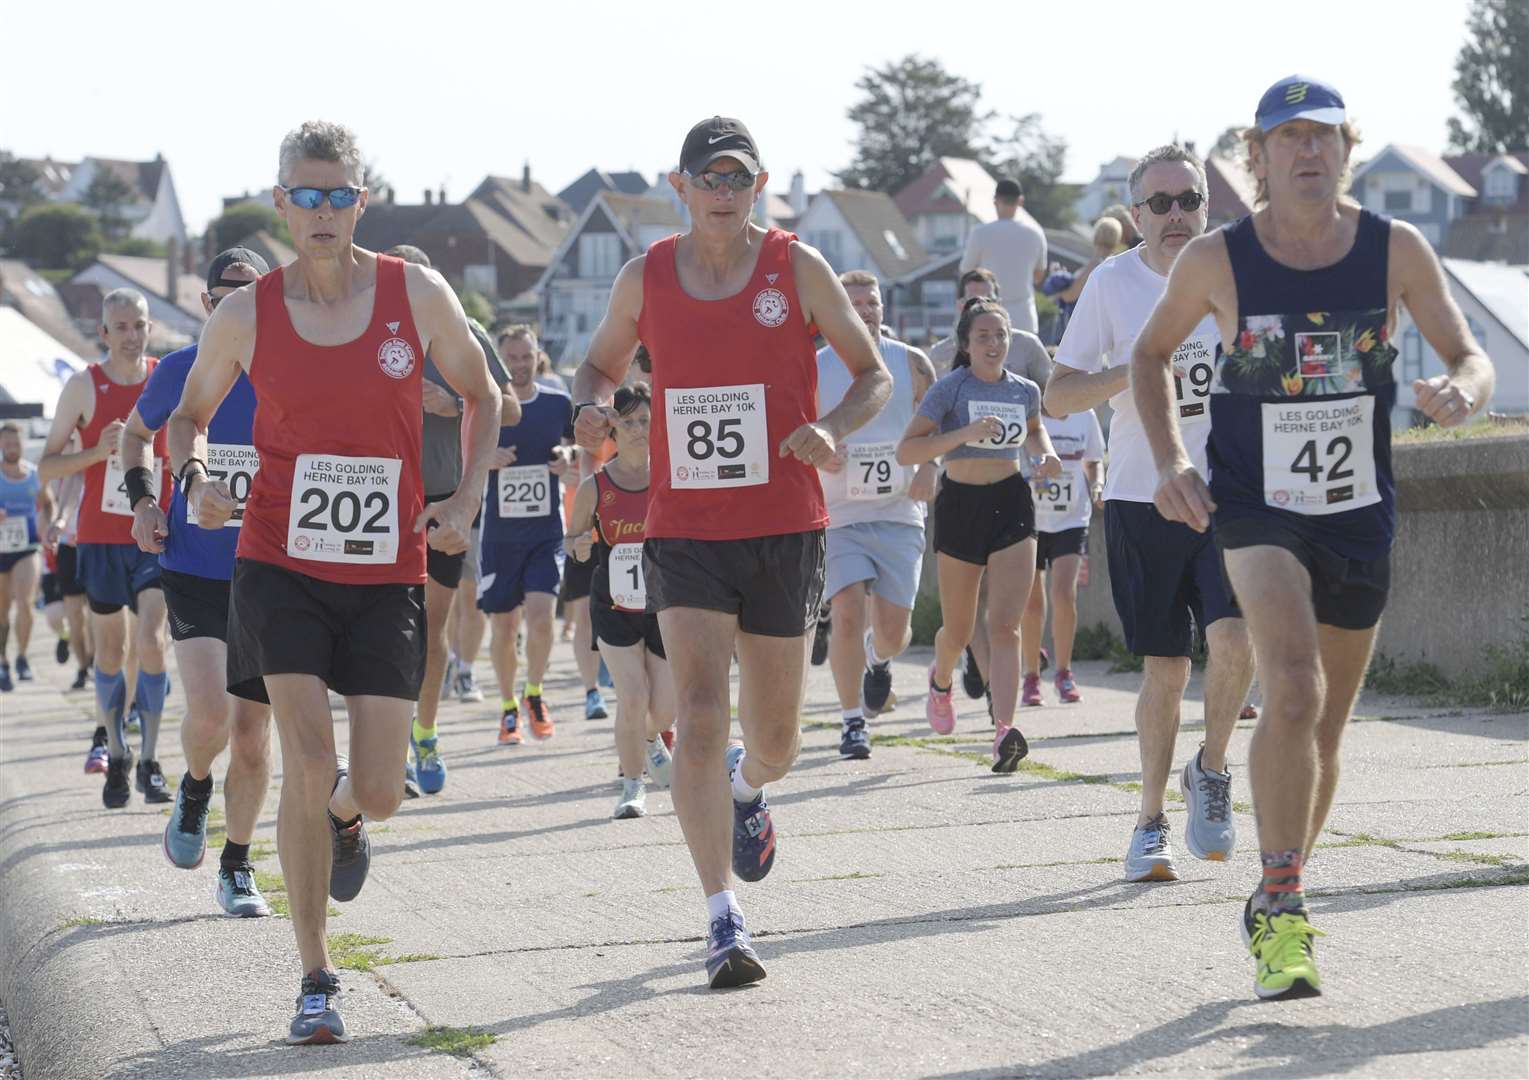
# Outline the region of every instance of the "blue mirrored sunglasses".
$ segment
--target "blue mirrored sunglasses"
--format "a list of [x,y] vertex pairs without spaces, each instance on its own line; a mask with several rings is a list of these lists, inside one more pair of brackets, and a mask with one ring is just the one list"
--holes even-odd
[[337,210],[348,208],[357,202],[362,189],[353,185],[328,189],[312,187],[283,187],[282,189],[294,204],[307,210],[317,209],[327,198],[331,207]]

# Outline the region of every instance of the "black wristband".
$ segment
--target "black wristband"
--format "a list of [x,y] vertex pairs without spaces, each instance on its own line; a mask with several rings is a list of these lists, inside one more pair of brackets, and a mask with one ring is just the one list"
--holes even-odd
[[128,496],[129,508],[135,508],[139,501],[146,497],[154,499],[154,495],[150,488],[153,478],[151,470],[145,467],[139,466],[126,470],[124,474],[124,484]]
[[187,485],[187,471],[193,463],[201,466],[202,471],[205,475],[207,471],[206,463],[199,458],[194,456],[188,458],[181,468],[177,476],[177,480],[184,495]]
[[580,412],[587,407],[598,407],[599,403],[595,401],[586,401],[575,404],[571,420],[571,423],[576,423]]

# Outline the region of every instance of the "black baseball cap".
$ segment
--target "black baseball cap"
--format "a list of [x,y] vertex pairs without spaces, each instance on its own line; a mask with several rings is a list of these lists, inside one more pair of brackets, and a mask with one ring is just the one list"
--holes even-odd
[[714,116],[695,125],[689,132],[684,141],[680,158],[680,170],[697,177],[713,162],[724,157],[733,157],[753,174],[761,173],[760,156],[756,145],[746,126],[737,119]]
[[232,265],[241,263],[250,265],[260,277],[269,272],[269,267],[263,258],[257,253],[245,247],[234,247],[221,252],[212,260],[207,273],[207,288],[209,292],[216,287],[241,287],[248,282],[224,280],[223,275],[225,270]]
[[995,188],[995,195],[1000,198],[1013,199],[1021,198],[1023,193],[1020,183],[1016,179],[1006,177],[997,181]]

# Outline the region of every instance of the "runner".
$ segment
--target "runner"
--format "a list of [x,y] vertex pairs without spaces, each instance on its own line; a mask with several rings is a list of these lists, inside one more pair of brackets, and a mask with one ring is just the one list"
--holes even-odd
[[[910,471],[895,460],[896,444],[936,376],[928,358],[919,350],[882,335],[882,298],[876,276],[864,270],[839,275],[854,309],[878,347],[893,380],[892,397],[876,418],[839,445],[835,455],[820,467],[830,526],[826,535],[826,594],[832,602],[830,661],[841,708],[841,757],[862,761],[872,754],[865,721],[885,710],[892,684],[891,663],[911,642],[911,619],[922,567],[925,505],[933,498],[938,469],[930,462]],[[827,413],[842,400],[850,385],[848,370],[830,345],[817,353],[819,413]]]
[[[266,704],[232,697],[226,690],[229,589],[245,500],[260,465],[250,436],[256,398],[243,373],[208,424],[207,462],[211,474],[225,482],[242,506],[218,530],[199,529],[179,485],[174,492],[168,516],[144,485],[151,444],[179,401],[198,349],[194,344],[163,357],[127,420],[121,443],[125,478],[134,515],[133,532],[141,550],[158,554],[177,664],[186,694],[186,715],[179,728],[187,769],[176,791],[174,810],[164,829],[162,848],[173,866],[196,870],[205,857],[214,760],[227,748],[230,754],[224,785],[226,840],[219,859],[214,898],[226,915],[261,918],[272,913],[256,884],[249,849],[271,774],[270,709]],[[231,248],[217,255],[209,266],[202,302],[208,315],[229,295],[268,271],[263,258],[246,248]]]
[[[585,698],[585,720],[607,719],[609,715],[599,685],[601,658],[592,629],[591,613],[591,588],[597,562],[591,557],[582,561],[576,558],[571,561],[565,559],[563,575],[558,598],[563,607],[563,640],[571,640]],[[608,445],[599,452],[579,455],[579,468],[566,470],[563,475],[565,506],[565,522],[572,523],[574,496],[581,485],[606,462]]]
[[[291,234],[297,259],[221,302],[207,323],[180,404],[168,424],[175,470],[201,528],[220,529],[238,507],[227,482],[209,478],[207,427],[242,372],[247,374],[257,402],[252,434],[259,461],[241,526],[230,603],[229,690],[237,696],[273,704],[283,753],[278,846],[304,978],[288,1042],[334,1042],[349,1038],[336,1002],[339,989],[325,939],[326,899],[353,900],[365,881],[371,856],[362,818],[384,819],[399,806],[411,720],[425,661],[423,592],[427,544],[448,553],[464,551],[498,425],[499,396],[453,291],[438,273],[354,247],[354,225],[366,206],[360,150],[347,128],[310,121],[283,138],[273,199]],[[421,483],[422,361],[427,352],[464,403],[463,483],[452,499],[426,507]],[[350,722],[349,760],[336,756],[328,691],[344,695]]]
[[[1365,211],[1343,197],[1355,135],[1338,91],[1317,80],[1291,75],[1266,91],[1245,137],[1257,186],[1255,213],[1189,245],[1175,267],[1167,291],[1139,337],[1131,365],[1134,391],[1161,480],[1155,503],[1165,517],[1202,533],[1212,528],[1253,637],[1265,700],[1249,753],[1263,880],[1245,907],[1242,933],[1256,961],[1255,990],[1260,999],[1320,994],[1302,879],[1303,865],[1323,827],[1337,785],[1339,742],[1364,676],[1389,586],[1396,513],[1389,419],[1395,399],[1393,330],[1402,303],[1449,372],[1414,384],[1418,409],[1442,426],[1456,426],[1484,407],[1493,389],[1494,373],[1446,288],[1438,258],[1415,227]],[[1173,348],[1207,316],[1213,316],[1224,344],[1211,385],[1210,488],[1178,433],[1168,392]]]
[[[1230,859],[1235,843],[1231,779],[1225,753],[1251,678],[1252,660],[1246,626],[1226,583],[1212,537],[1165,518],[1151,503],[1157,479],[1131,389],[1130,349],[1164,290],[1178,254],[1207,227],[1206,175],[1190,150],[1171,143],[1149,151],[1130,174],[1132,213],[1145,242],[1100,264],[1086,285],[1060,345],[1047,396],[1047,407],[1057,414],[1081,411],[1109,400],[1114,411],[1109,436],[1110,467],[1104,490],[1107,549],[1113,598],[1129,651],[1144,657],[1144,674],[1134,710],[1142,768],[1139,815],[1130,840],[1124,868],[1127,882],[1177,880],[1164,803],[1196,632],[1210,655],[1204,686],[1204,740],[1178,776],[1187,806],[1185,844],[1197,859]],[[1210,427],[1208,402],[1217,347],[1216,324],[1207,315],[1177,340],[1173,357],[1178,410],[1188,451],[1203,470]]]
[[986,630],[992,645],[993,772],[1012,774],[1029,751],[1024,735],[1013,725],[1019,685],[1021,616],[1030,590],[1036,559],[1033,501],[1019,462],[1025,452],[1038,459],[1032,471],[1037,480],[1061,476],[1062,466],[1040,421],[1040,387],[1004,368],[1011,336],[1007,313],[995,300],[969,300],[956,329],[959,346],[952,370],[929,389],[896,449],[896,460],[903,465],[920,465],[942,457],[945,473],[935,505],[935,532],[942,624],[935,638],[935,660],[930,666],[926,716],[933,730],[943,735],[954,731],[956,715],[951,693],[952,674],[974,632],[979,589],[985,569],[992,571]]
[[[498,745],[521,743],[520,714],[522,707],[532,736],[541,741],[553,736],[555,727],[544,700],[542,686],[553,642],[555,605],[564,561],[560,478],[575,460],[571,442],[572,406],[567,394],[534,381],[540,348],[532,327],[519,323],[499,333],[498,346],[521,410],[519,423],[501,427],[485,501],[477,605],[490,616],[490,650],[502,697]],[[518,705],[514,693],[522,612],[524,616],[527,679]]]
[[[429,547],[426,554],[427,576],[425,584],[426,664],[411,736],[413,759],[405,765],[405,796],[438,793],[444,788],[447,770],[438,748],[437,719],[440,700],[448,681],[448,635],[451,607],[461,580],[467,552],[449,554]],[[421,475],[427,503],[442,502],[454,495],[462,477],[461,402],[427,353],[421,387],[423,414]],[[468,324],[484,355],[490,378],[496,386],[508,387],[509,379],[485,330],[473,319]],[[429,268],[432,264],[426,252],[411,245],[397,245],[386,254]],[[501,422],[519,420],[519,402],[508,392],[501,394]],[[459,692],[460,681],[450,686],[453,693]]]
[[482,703],[484,696],[475,679],[474,664],[481,651],[488,628],[487,616],[476,605],[478,570],[481,559],[481,510],[474,524],[462,568],[462,578],[455,593],[449,616],[450,654],[445,685],[448,692],[455,693],[460,703]]
[[[891,380],[832,270],[821,256],[786,232],[752,226],[749,216],[767,181],[753,138],[739,121],[715,116],[692,127],[669,181],[690,215],[690,231],[658,242],[618,273],[608,310],[575,377],[576,398],[584,405],[609,402],[641,341],[651,350],[656,411],[651,447],[654,482],[650,493],[643,566],[650,608],[656,610],[673,670],[681,729],[676,740],[673,798],[708,903],[708,984],[718,988],[753,982],[765,976],[730,885],[727,856],[728,788],[719,782],[725,764],[730,778],[733,871],[746,880],[761,880],[774,865],[777,838],[762,788],[785,775],[798,752],[800,711],[810,634],[822,593],[825,509],[815,467],[830,458],[839,440],[871,420],[888,398]],[[813,327],[819,328],[855,378],[837,409],[817,419]],[[581,446],[597,449],[612,427],[605,410],[584,407],[576,422]],[[729,669],[736,647],[741,677],[739,712],[745,746],[729,748]]]
[[13,690],[12,675],[6,652],[11,625],[11,611],[14,606],[17,652],[14,677],[20,681],[32,681],[33,675],[26,653],[30,643],[35,595],[38,579],[39,512],[49,521],[53,510],[51,496],[39,479],[36,467],[23,459],[23,432],[19,422],[7,421],[0,424],[0,693]]
[[[589,608],[599,653],[612,673],[618,699],[615,732],[623,789],[612,817],[619,819],[645,816],[644,768],[656,784],[667,786],[671,779],[671,757],[661,737],[674,721],[674,686],[656,615],[647,612],[642,556],[650,479],[649,462],[651,391],[646,383],[617,387],[613,397],[613,431],[618,455],[581,484],[574,499],[569,532],[565,540],[570,556],[595,564]],[[596,541],[590,541],[591,525],[596,531]]]
[[1036,575],[1024,613],[1021,636],[1024,674],[1021,704],[1028,707],[1044,705],[1040,684],[1041,647],[1047,609],[1046,596],[1048,575],[1052,602],[1052,634],[1057,670],[1053,681],[1060,701],[1073,704],[1082,700],[1070,668],[1077,620],[1077,586],[1080,569],[1087,555],[1088,531],[1093,505],[1102,499],[1103,432],[1092,408],[1060,418],[1044,413],[1041,420],[1063,465],[1063,474],[1052,480],[1036,480],[1034,487],[1037,539]]
[[[83,475],[77,471],[47,485],[53,490],[57,516],[43,534],[43,546],[54,550],[54,574],[68,629],[72,652],[77,662],[77,672],[70,691],[84,690],[89,682],[94,664],[92,633],[84,590],[77,577],[77,537],[79,505],[83,492]],[[105,725],[97,725],[86,761],[86,772],[106,773],[108,759],[108,740]],[[67,445],[71,451],[80,449],[77,432]]]
[[[132,784],[149,804],[172,801],[157,759],[157,742],[168,684],[165,668],[165,610],[158,559],[139,549],[132,535],[133,518],[118,441],[124,425],[157,361],[144,355],[151,328],[146,299],[134,289],[116,289],[103,297],[101,335],[109,353],[105,360],[70,378],[62,391],[38,469],[42,482],[84,472],[78,524],[78,575],[94,616],[95,684],[99,725],[106,728],[109,758],[102,798],[106,808],[122,808],[130,798],[129,770],[135,761],[126,744],[127,681],[124,674],[129,627],[125,607],[137,614],[134,638],[138,676],[133,698],[141,719],[140,755]],[[148,492],[163,500],[168,491],[163,435],[156,439],[150,477],[142,478]],[[75,452],[66,450],[76,430],[85,449]]]

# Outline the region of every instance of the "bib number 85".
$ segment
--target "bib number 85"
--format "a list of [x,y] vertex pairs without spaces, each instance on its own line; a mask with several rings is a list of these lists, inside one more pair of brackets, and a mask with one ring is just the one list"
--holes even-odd
[[743,421],[738,418],[724,418],[717,421],[714,428],[710,421],[699,419],[691,421],[687,428],[689,454],[693,460],[702,461],[710,459],[714,454],[725,459],[736,459],[742,455],[745,445],[744,438],[740,430]]

